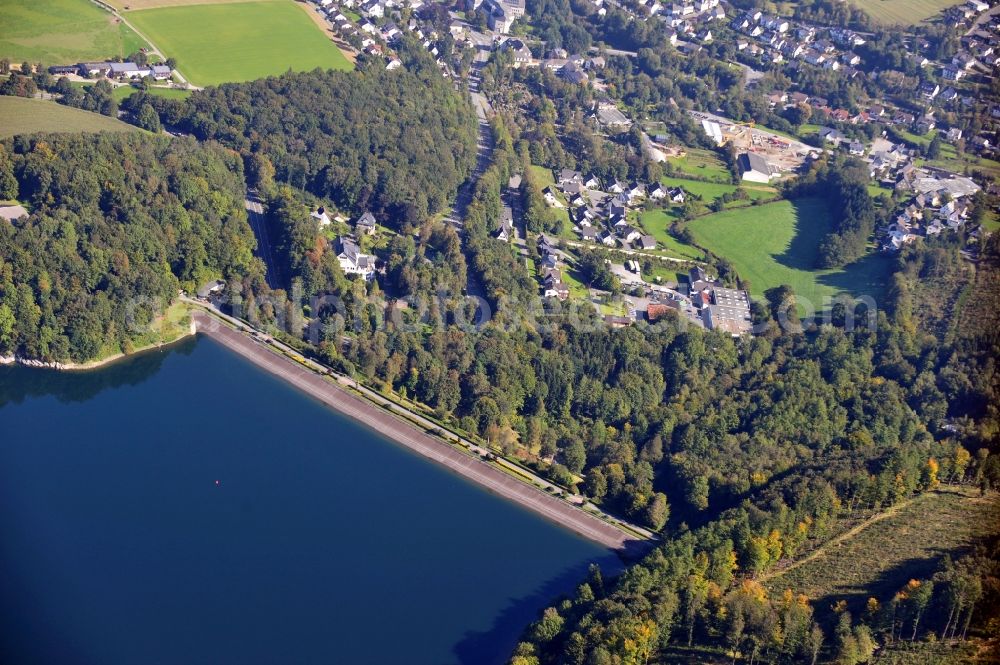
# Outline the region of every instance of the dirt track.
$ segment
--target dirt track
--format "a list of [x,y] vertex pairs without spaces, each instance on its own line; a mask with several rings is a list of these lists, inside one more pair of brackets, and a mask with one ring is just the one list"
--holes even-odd
[[513,501],[586,538],[617,551],[625,557],[634,557],[646,551],[651,543],[630,538],[625,532],[532,486],[515,479],[475,457],[467,454],[421,431],[417,427],[350,393],[346,389],[278,354],[244,334],[235,331],[202,312],[193,312],[192,316],[198,330],[265,370],[281,378],[327,405],[425,457],[446,467],[503,497]]

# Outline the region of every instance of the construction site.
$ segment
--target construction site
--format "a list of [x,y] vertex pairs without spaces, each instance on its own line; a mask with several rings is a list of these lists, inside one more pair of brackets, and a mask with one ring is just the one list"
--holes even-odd
[[728,143],[734,146],[738,152],[746,152],[758,154],[775,170],[783,174],[797,171],[805,163],[819,155],[820,149],[756,126],[752,121],[744,123],[706,112],[692,112],[693,116],[700,121],[706,134],[720,146]]

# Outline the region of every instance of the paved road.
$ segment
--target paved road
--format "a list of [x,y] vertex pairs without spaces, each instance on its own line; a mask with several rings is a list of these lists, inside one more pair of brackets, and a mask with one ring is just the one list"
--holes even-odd
[[272,246],[261,200],[257,191],[252,188],[248,188],[245,200],[245,205],[251,227],[257,239],[257,255],[265,262],[266,270],[266,281],[271,289],[281,288],[278,267],[274,257],[274,251]]
[[[393,414],[405,412],[401,407],[343,376],[336,376],[335,380],[324,376],[329,371],[323,366],[303,358],[287,347],[272,340],[261,341],[265,336],[239,321],[216,312],[194,311],[192,317],[198,331],[208,335],[250,361],[338,411],[387,436],[397,442],[506,498],[515,502],[593,541],[618,551],[624,556],[639,556],[652,546],[652,541],[638,539],[613,524],[525,482],[520,481],[482,459],[483,449],[453,435],[469,452],[445,443],[421,430],[438,430],[437,424],[411,412],[406,412],[407,420]],[[299,357],[302,365],[269,349],[268,344]],[[246,332],[239,332],[218,321],[217,316]],[[555,487],[543,479],[535,477],[544,487]],[[353,394],[348,388],[357,388],[366,398]],[[636,528],[639,533],[649,534],[644,529]],[[204,305],[185,298],[187,302]]]
[[[488,120],[492,112],[489,102],[478,91],[481,67],[485,63],[478,60],[473,63],[469,78],[470,97],[478,119],[477,160],[472,175],[458,190],[453,206],[444,219],[455,228],[461,239],[465,242],[464,221],[467,209],[472,200],[475,187],[480,177],[490,165],[494,148],[492,132]],[[485,291],[471,267],[467,272],[466,287],[466,295],[485,298]]]

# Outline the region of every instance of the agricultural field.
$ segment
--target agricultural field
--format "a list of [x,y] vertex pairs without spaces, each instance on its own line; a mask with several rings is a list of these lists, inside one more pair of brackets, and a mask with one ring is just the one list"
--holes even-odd
[[749,282],[750,293],[759,298],[770,288],[786,284],[792,287],[799,298],[800,310],[809,313],[806,303],[817,311],[824,311],[824,300],[844,293],[854,296],[869,295],[878,298],[884,291],[891,261],[882,255],[870,254],[857,262],[843,268],[820,270],[814,268],[819,241],[831,228],[832,220],[824,202],[818,199],[798,199],[729,210],[695,219],[687,225],[699,244],[715,254],[731,261],[742,279]]
[[0,117],[3,121],[0,125],[0,139],[20,134],[39,132],[89,132],[112,131],[140,131],[138,128],[110,117],[61,105],[51,101],[4,96],[0,96]]
[[1000,495],[994,492],[981,497],[978,491],[968,487],[948,486],[921,495],[851,529],[786,569],[765,577],[765,583],[775,594],[788,587],[808,596],[819,611],[824,612],[835,602],[846,599],[850,612],[858,611],[871,595],[881,599],[889,597],[913,578],[926,578],[933,574],[943,556],[947,553],[954,558],[980,538],[995,534],[1000,528]]
[[353,66],[337,47],[319,28],[307,14],[304,8],[287,0],[261,0],[252,2],[176,6],[130,11],[127,16],[164,54],[176,58],[179,71],[195,85],[205,85],[252,80],[282,73],[288,70],[307,71],[316,68],[348,70]]
[[955,0],[851,0],[853,5],[861,9],[881,23],[889,25],[913,25],[933,17],[947,8],[962,3]]
[[0,14],[3,26],[0,30],[0,56],[17,63],[27,60],[33,63],[41,62],[46,65],[69,64],[81,61],[126,56],[147,45],[136,33],[109,13],[88,0],[0,0]]
[[251,2],[256,0],[104,0],[110,5],[121,11],[131,11],[154,8],[194,5]]

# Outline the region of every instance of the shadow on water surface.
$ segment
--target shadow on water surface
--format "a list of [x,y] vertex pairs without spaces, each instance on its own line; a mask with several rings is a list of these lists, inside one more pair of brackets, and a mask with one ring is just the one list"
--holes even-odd
[[[540,615],[545,607],[556,605],[562,597],[573,595],[577,586],[586,580],[590,563],[585,563],[568,568],[558,575],[539,586],[532,594],[514,599],[496,616],[491,627],[486,631],[468,631],[455,646],[453,651],[460,665],[502,665],[508,661],[522,634]],[[622,561],[610,552],[605,556],[593,562],[599,565],[606,583],[623,571]]]
[[189,355],[195,348],[196,338],[188,337],[166,347],[143,352],[101,368],[83,371],[62,371],[51,369],[20,366],[0,367],[0,406],[20,403],[29,398],[52,396],[62,403],[87,401],[106,389],[138,385],[156,374],[169,354],[178,353]]

